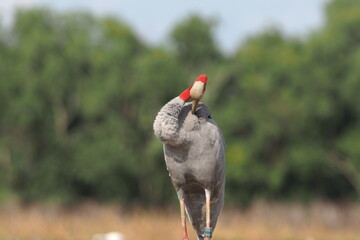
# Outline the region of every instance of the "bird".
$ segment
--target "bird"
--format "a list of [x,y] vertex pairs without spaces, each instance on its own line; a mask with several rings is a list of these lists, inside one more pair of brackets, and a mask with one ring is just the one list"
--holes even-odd
[[[202,74],[198,77],[193,84],[178,96],[172,99],[162,107],[155,118],[153,125],[154,134],[163,144],[163,148],[165,161],[168,172],[180,203],[180,210],[182,230],[182,240],[189,240],[187,230],[185,213],[196,232],[198,240],[210,240],[224,203],[225,179],[225,143],[223,135],[219,127],[212,118],[208,107],[200,101],[206,89],[207,79],[207,75]],[[186,102],[191,98],[193,99],[192,103]]]

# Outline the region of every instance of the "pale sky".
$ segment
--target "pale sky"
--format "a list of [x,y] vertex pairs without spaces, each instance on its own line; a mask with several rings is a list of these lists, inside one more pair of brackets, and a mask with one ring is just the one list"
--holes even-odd
[[230,52],[233,50],[250,35],[259,32],[263,29],[270,26],[278,26],[284,33],[294,36],[305,36],[320,27],[324,20],[323,7],[330,0],[220,0],[182,0],[180,1],[162,0],[50,0],[0,0],[0,14],[5,25],[11,24],[12,15],[17,7],[46,6],[59,11],[76,10],[85,10],[102,17],[109,14],[115,16],[124,21],[146,42],[150,44],[160,44],[165,42],[168,35],[175,23],[179,22],[191,13],[196,13],[206,17],[213,17],[217,19],[219,24],[216,29],[215,36],[222,49],[226,52]]

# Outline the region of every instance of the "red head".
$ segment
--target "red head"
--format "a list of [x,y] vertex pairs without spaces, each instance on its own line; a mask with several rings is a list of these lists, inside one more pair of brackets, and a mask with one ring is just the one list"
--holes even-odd
[[207,75],[203,75],[205,74],[201,75],[196,79],[196,81],[200,81],[204,83],[206,86],[207,80]]
[[[200,99],[203,95],[204,91],[205,92],[207,80],[207,76],[205,75],[200,75],[195,81],[193,85],[192,85],[178,96],[183,100],[186,101],[192,97],[196,99]],[[192,90],[193,96],[190,96],[191,88]],[[192,89],[194,85],[195,87],[196,88]]]

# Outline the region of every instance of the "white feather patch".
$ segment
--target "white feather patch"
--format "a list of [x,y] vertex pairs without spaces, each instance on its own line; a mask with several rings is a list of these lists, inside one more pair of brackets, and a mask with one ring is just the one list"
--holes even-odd
[[191,89],[190,90],[190,94],[191,98],[195,100],[199,100],[203,97],[204,91],[204,83],[203,83],[200,81],[196,81],[193,85]]

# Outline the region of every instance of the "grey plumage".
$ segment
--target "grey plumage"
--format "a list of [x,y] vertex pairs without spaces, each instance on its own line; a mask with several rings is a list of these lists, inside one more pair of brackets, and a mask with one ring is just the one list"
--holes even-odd
[[184,200],[186,211],[190,221],[198,235],[198,240],[203,239],[202,235],[204,231],[206,217],[205,210],[205,190],[211,191],[211,227],[214,228],[223,205],[224,197],[225,173],[225,143],[221,132],[219,128],[213,120],[207,106],[200,103],[195,114],[191,114],[191,104],[184,102],[181,98],[176,97],[163,106],[156,118],[154,122],[154,133],[164,145],[164,152],[166,165],[173,184],[177,193],[179,200]]

